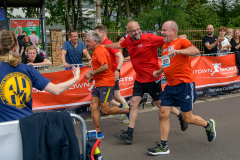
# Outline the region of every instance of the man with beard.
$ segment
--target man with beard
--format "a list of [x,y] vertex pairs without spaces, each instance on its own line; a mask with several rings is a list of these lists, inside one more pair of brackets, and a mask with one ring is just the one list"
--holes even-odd
[[219,44],[219,48],[223,48],[221,47],[221,43],[224,39],[225,38],[221,38],[215,35],[214,34],[214,29],[213,25],[208,25],[206,31],[207,29],[207,35],[202,38],[202,42],[204,46],[205,55],[206,54],[210,54],[217,53],[217,48]]
[[[163,37],[157,36],[153,34],[143,34],[138,23],[134,21],[130,21],[127,25],[127,31],[129,35],[124,41],[105,45],[106,48],[114,48],[118,49],[123,48],[127,48],[130,56],[132,65],[136,73],[137,73],[135,83],[134,81],[133,93],[132,98],[130,104],[130,114],[129,125],[128,129],[120,134],[114,134],[114,137],[119,140],[123,141],[129,144],[132,144],[134,126],[138,115],[138,106],[142,98],[144,93],[149,93],[155,102],[156,106],[161,109],[161,95],[162,91],[161,84],[161,76],[154,78],[153,75],[153,71],[160,69],[158,62],[157,47],[162,46],[164,42]],[[179,117],[182,132],[186,130],[189,125],[183,121],[182,116],[180,111],[174,107],[172,107],[171,112],[172,113]]]

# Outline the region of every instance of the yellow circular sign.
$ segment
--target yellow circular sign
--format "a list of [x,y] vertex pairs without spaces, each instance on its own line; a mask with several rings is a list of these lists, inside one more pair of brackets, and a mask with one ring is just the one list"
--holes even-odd
[[2,80],[0,86],[0,97],[3,103],[9,105],[14,106],[20,109],[25,107],[26,106],[25,103],[29,102],[31,98],[32,90],[32,83],[28,76],[26,74],[18,72],[14,72],[5,76]]

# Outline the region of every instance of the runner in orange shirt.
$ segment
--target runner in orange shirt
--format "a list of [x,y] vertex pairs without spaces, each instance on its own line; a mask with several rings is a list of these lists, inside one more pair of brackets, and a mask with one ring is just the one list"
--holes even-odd
[[[125,99],[123,96],[121,96],[119,84],[120,76],[121,76],[120,72],[121,66],[122,68],[124,58],[122,54],[118,49],[106,48],[110,56],[111,61],[112,71],[114,75],[115,79],[114,94],[114,99],[109,103],[112,105],[118,106],[124,108],[129,108]],[[107,38],[107,30],[105,26],[99,25],[95,27],[95,32],[96,34],[97,32],[101,39],[101,45],[110,44],[114,43],[113,42]],[[118,117],[119,120],[123,118],[124,114],[120,114]],[[127,119],[122,122],[124,123],[129,123],[128,117]]]
[[214,140],[216,136],[215,126],[215,122],[212,118],[208,121],[203,120],[201,117],[192,114],[193,104],[196,99],[195,85],[193,73],[191,65],[191,56],[199,54],[199,50],[194,46],[193,46],[189,40],[185,39],[178,39],[177,35],[178,29],[176,22],[172,21],[168,21],[163,24],[162,29],[162,34],[164,38],[164,42],[162,56],[162,68],[153,72],[153,76],[156,78],[160,76],[164,72],[165,76],[167,80],[167,84],[162,94],[161,99],[161,108],[159,111],[160,122],[161,144],[157,144],[157,147],[148,149],[148,152],[153,155],[164,154],[170,153],[167,143],[168,136],[170,129],[169,115],[173,106],[180,106],[182,114],[183,120],[187,123],[205,127],[208,138],[209,143]]
[[92,82],[92,80],[95,80],[95,86],[93,87],[92,94],[92,98],[90,106],[91,110],[91,114],[93,121],[95,129],[98,133],[98,137],[95,133],[91,133],[88,137],[92,136],[96,136],[98,138],[101,139],[104,137],[102,132],[100,128],[100,114],[99,105],[101,106],[101,110],[103,114],[128,114],[130,109],[126,109],[115,106],[110,106],[110,100],[111,102],[114,96],[113,94],[114,90],[113,89],[115,85],[115,79],[113,73],[111,69],[111,62],[110,57],[108,52],[104,47],[100,45],[101,41],[99,36],[97,33],[93,33],[86,36],[86,46],[87,44],[89,50],[93,51],[92,60],[92,71],[89,72],[85,74],[85,78],[90,82]]

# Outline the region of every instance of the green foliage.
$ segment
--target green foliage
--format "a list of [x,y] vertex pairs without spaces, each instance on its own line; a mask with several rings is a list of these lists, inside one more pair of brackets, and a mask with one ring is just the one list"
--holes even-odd
[[25,13],[25,17],[30,18],[40,18],[40,8],[30,7],[24,7],[23,9],[22,7],[22,11]]
[[14,8],[17,9],[19,8],[17,7],[8,7],[7,10],[7,14],[9,18],[21,18],[21,16],[19,15],[14,16],[13,13]]
[[[215,28],[221,26],[232,27],[236,27],[240,26],[239,9],[240,7],[239,0],[215,0],[211,1],[207,0],[128,0],[129,8],[126,4],[127,0],[101,0],[101,8],[102,24],[110,30],[126,30],[127,18],[127,10],[130,10],[130,18],[139,22],[142,30],[159,30],[164,22],[169,20],[173,20],[177,22],[180,30],[185,29],[206,28],[207,24],[212,24]],[[65,0],[45,0],[46,12],[50,14],[50,16],[45,18],[47,25],[54,25],[59,23],[66,26],[65,27],[67,31],[71,27],[81,31],[94,29],[90,27],[94,22],[90,22],[90,18],[85,15],[85,11],[86,11],[82,5],[83,2],[89,2],[90,4],[94,4],[95,0],[66,0],[69,14],[69,19],[67,16],[67,11],[65,5]],[[40,18],[40,8],[25,8],[22,9],[26,17],[31,17]],[[13,8],[8,8],[8,17],[13,17]],[[95,15],[95,10],[91,12]],[[20,17],[19,15],[14,17]]]
[[208,26],[206,25],[212,24],[214,26],[219,26],[220,24],[220,19],[216,12],[208,5],[196,4],[196,5],[190,8],[190,15],[191,15],[188,20],[191,25],[187,28],[205,28]]
[[228,27],[231,28],[237,28],[235,27],[239,28],[240,24],[240,16],[239,16],[235,18],[230,18],[228,23]]
[[50,14],[50,17],[46,17],[46,21],[47,25],[53,25],[59,23],[63,24],[64,25],[65,25],[66,19],[66,10],[64,5],[64,1],[62,0],[57,1],[53,0],[46,0],[46,1],[45,5],[47,10],[45,11]]
[[183,5],[185,1],[184,0],[166,1],[161,0],[159,1],[155,1],[154,8],[147,13],[143,13],[140,17],[136,19],[139,23],[142,29],[146,30],[148,29],[152,29],[156,30],[157,29],[161,29],[162,24],[166,21],[170,20],[174,20],[175,21],[179,24],[179,28],[187,28],[189,24],[186,18],[190,16],[185,12],[186,5]]
[[[65,2],[64,0],[46,0],[46,3],[45,3],[47,11],[51,16],[50,17],[46,17],[46,21],[47,25],[53,25],[59,23],[66,26],[66,29],[68,32],[69,28],[69,24],[68,24],[66,11]],[[82,31],[88,29],[89,29],[89,25],[85,24],[84,22],[88,21],[90,19],[88,17],[84,17],[83,14],[84,10],[82,8],[81,2],[87,1],[86,0],[67,0],[67,6],[69,14],[70,25],[75,29]],[[87,2],[92,3],[95,1],[91,0],[90,0]],[[80,2],[80,6],[79,4]]]

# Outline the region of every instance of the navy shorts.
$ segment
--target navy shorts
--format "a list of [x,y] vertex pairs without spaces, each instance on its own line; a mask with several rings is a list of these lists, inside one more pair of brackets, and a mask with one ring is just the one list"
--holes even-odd
[[141,83],[135,80],[134,85],[133,92],[133,96],[138,96],[143,97],[144,93],[149,93],[149,94],[155,102],[156,101],[157,101],[161,99],[162,88],[161,87],[161,81],[159,80],[155,82]]
[[193,103],[194,103],[196,99],[195,84],[194,82],[190,83],[182,83],[175,86],[170,86],[166,85],[162,94],[161,99],[161,106],[173,106],[178,107],[180,106],[181,111],[186,112],[188,112],[192,110],[193,108]]
[[108,102],[113,100],[114,96],[114,86],[108,87],[104,86],[102,87],[93,87],[92,94],[93,97],[98,97],[100,99],[100,103],[103,103]]

